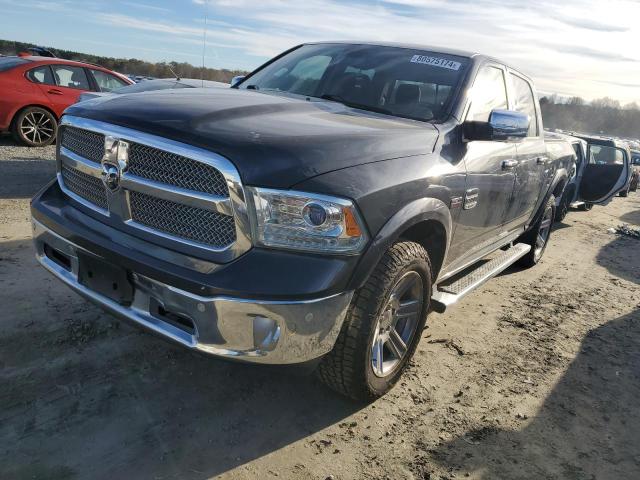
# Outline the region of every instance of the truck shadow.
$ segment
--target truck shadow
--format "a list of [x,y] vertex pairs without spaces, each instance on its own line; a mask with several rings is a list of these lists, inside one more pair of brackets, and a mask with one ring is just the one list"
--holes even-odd
[[638,254],[640,247],[640,240],[631,237],[620,235],[616,235],[614,239],[606,245],[601,248],[596,258],[597,263],[606,268],[612,275],[635,283],[640,285],[640,257]]
[[633,472],[640,472],[640,447],[637,440],[640,429],[640,405],[637,401],[640,391],[640,351],[637,346],[640,338],[640,313],[635,311],[592,330],[584,338],[579,352],[536,415],[524,428],[517,430],[505,429],[489,422],[485,427],[470,430],[452,441],[443,444],[428,452],[434,461],[453,472],[475,472],[474,478],[499,479],[561,478],[574,479],[616,478],[635,478]]
[[0,161],[0,199],[9,199],[30,198],[42,188],[46,184],[56,176],[56,170],[55,161],[34,158],[27,158],[23,159],[7,160]]
[[[0,366],[3,371],[3,387],[0,396],[0,436],[3,446],[0,456],[0,478],[163,478],[208,479],[306,438],[344,419],[362,407],[344,399],[326,389],[311,376],[298,376],[278,369],[229,363],[193,354],[122,323],[81,299],[37,266],[29,240],[0,243],[0,301],[3,305]],[[33,295],[33,285],[39,285],[39,295]]]

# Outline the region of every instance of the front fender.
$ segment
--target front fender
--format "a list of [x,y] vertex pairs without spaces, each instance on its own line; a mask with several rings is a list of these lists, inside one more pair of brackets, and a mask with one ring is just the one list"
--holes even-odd
[[372,240],[357,266],[349,286],[355,289],[361,287],[366,281],[388,248],[400,238],[407,230],[421,222],[432,220],[442,225],[446,234],[446,240],[444,257],[445,259],[452,232],[452,220],[449,208],[442,200],[434,198],[421,198],[411,202],[402,208],[387,221]]

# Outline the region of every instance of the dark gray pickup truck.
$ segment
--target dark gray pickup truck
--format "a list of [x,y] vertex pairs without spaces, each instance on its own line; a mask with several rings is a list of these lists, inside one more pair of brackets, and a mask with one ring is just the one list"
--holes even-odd
[[[32,203],[33,234],[39,262],[77,292],[111,312],[189,348],[223,358],[262,363],[314,365],[320,379],[339,392],[357,399],[373,399],[391,389],[414,353],[429,311],[441,311],[516,261],[530,267],[540,260],[548,241],[555,208],[576,155],[565,140],[544,140],[540,110],[532,80],[500,61],[481,55],[409,45],[331,43],[304,44],[283,53],[227,89],[169,90],[91,100],[71,106],[62,118],[57,145],[58,179],[38,193]],[[617,165],[597,165],[603,170],[601,190],[616,186]]]

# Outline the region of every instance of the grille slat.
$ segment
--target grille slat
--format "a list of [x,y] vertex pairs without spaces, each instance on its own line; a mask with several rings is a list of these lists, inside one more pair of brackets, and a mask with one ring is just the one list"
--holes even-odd
[[170,185],[194,191],[227,197],[229,193],[225,178],[221,172],[212,166],[186,157],[152,147],[135,143],[130,143],[129,152],[129,163],[128,172],[133,175]]
[[139,192],[131,191],[129,194],[132,220],[150,228],[192,241],[217,248],[223,248],[234,243],[236,238],[234,217],[214,212],[173,202],[148,195]]
[[104,153],[104,135],[94,132],[74,127],[65,126],[62,131],[61,145],[80,156],[96,163],[100,163]]
[[108,208],[107,197],[104,185],[101,180],[76,169],[63,165],[61,171],[61,173],[65,187],[72,192],[91,203],[105,210]]

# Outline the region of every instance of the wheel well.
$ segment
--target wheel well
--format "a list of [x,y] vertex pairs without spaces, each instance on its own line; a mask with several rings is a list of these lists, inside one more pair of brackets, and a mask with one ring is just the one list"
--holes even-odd
[[17,118],[20,114],[21,112],[28,108],[33,107],[41,108],[48,111],[52,114],[56,121],[56,122],[60,122],[58,117],[52,109],[46,106],[38,104],[29,104],[31,105],[26,105],[17,110],[13,116],[12,120],[11,120],[9,128],[12,130],[14,125],[14,123]]
[[432,274],[434,282],[437,278],[443,263],[447,246],[447,235],[444,226],[439,222],[435,220],[427,220],[416,224],[405,231],[401,236],[402,239],[413,241],[422,245],[428,253],[431,264],[433,270]]
[[553,192],[554,197],[559,198],[562,194],[567,183],[567,179],[562,179],[556,186]]

